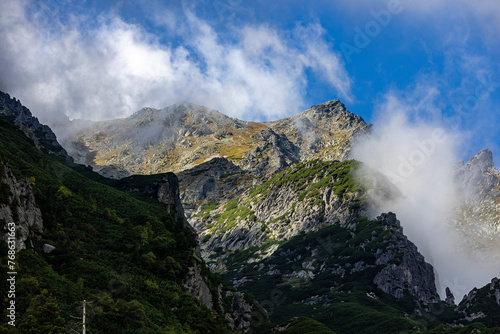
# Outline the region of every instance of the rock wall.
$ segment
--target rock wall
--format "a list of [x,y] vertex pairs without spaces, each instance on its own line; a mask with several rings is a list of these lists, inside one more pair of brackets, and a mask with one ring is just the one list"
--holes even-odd
[[163,179],[158,185],[157,196],[159,202],[166,204],[168,211],[173,215],[175,220],[179,219],[183,220],[186,226],[192,229],[190,225],[187,222],[182,204],[180,198],[179,182],[177,176],[172,173],[167,173]]
[[183,171],[177,174],[179,181],[181,193],[180,196],[182,203],[197,207],[201,201],[219,201],[231,199],[237,197],[250,187],[251,187],[256,177],[244,171],[225,158],[215,158],[191,169]]
[[32,238],[40,234],[43,229],[43,223],[41,211],[36,205],[35,198],[32,187],[29,181],[22,179],[18,180],[12,173],[13,172],[0,161],[0,184],[2,195],[0,201],[0,222],[1,226],[0,233],[0,238],[7,241],[8,237],[7,233],[9,224],[15,224],[16,230],[16,245],[18,250],[25,249]]
[[[243,250],[253,246],[259,246],[269,239],[283,241],[301,233],[315,230],[336,223],[347,225],[363,211],[369,209],[373,190],[352,190],[339,188],[348,176],[350,180],[355,178],[357,162],[336,162],[310,162],[297,164],[279,172],[277,176],[263,184],[258,184],[258,188],[250,187],[236,192],[233,201],[238,200],[237,206],[241,213],[232,221],[224,220],[227,211],[225,204],[227,199],[222,197],[221,204],[209,213],[194,212],[189,218],[189,222],[201,236],[203,255],[206,260],[213,260],[212,252],[219,247],[227,251]],[[400,195],[396,188],[388,186],[377,191],[377,197],[393,198]],[[382,176],[363,168],[363,179],[372,178],[378,180],[377,185],[383,184]],[[352,164],[353,173],[344,171],[350,170]]]

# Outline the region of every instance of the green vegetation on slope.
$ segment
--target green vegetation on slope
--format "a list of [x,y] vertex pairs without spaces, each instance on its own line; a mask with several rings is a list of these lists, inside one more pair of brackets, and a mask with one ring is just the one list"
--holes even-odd
[[[297,202],[303,202],[309,205],[319,205],[324,207],[321,191],[327,188],[332,188],[335,195],[345,201],[349,200],[353,193],[362,190],[362,185],[354,179],[353,174],[360,164],[356,161],[331,162],[314,160],[309,162],[295,164],[288,168],[277,173],[264,183],[250,190],[248,199],[242,200],[235,198],[221,205],[216,202],[207,203],[200,208],[200,212],[196,216],[213,221],[207,225],[211,233],[220,234],[224,233],[235,226],[239,221],[258,222],[262,224],[262,231],[265,232],[267,225],[281,221],[290,223],[290,217],[295,211]],[[290,209],[282,215],[271,220],[258,221],[254,211],[250,208],[252,203],[255,204],[267,197],[271,191],[276,191],[281,187],[289,187],[297,193],[297,201],[290,203]],[[351,212],[361,208],[361,199],[355,198],[349,208]],[[213,214],[209,213],[216,209],[225,211],[221,213]]]
[[[66,333],[84,300],[88,301],[88,333],[227,333],[228,328],[222,315],[208,309],[196,299],[182,291],[181,284],[187,273],[187,268],[194,263],[193,252],[196,242],[190,230],[186,228],[181,220],[175,221],[160,203],[148,203],[135,199],[129,194],[90,180],[65,165],[60,159],[45,155],[34,147],[30,141],[9,122],[0,117],[0,161],[12,170],[17,179],[29,179],[33,185],[36,202],[42,213],[45,230],[39,239],[33,239],[33,247],[17,252],[16,301],[16,327],[8,326],[5,320],[0,325],[0,331],[6,333]],[[7,291],[7,246],[3,241],[0,245],[0,255],[2,262],[0,281],[1,291]],[[6,319],[8,298],[1,296],[2,319]],[[5,204],[10,195],[3,185],[0,189],[0,201]],[[56,249],[48,254],[42,251],[43,244],[55,245]],[[212,289],[216,283],[211,279]],[[10,203],[14,210],[16,203]]]
[[352,172],[358,167],[359,163],[353,160],[338,162],[321,161],[315,160],[314,161],[297,163],[293,165],[289,168],[275,174],[272,178],[261,185],[254,188],[250,193],[250,197],[259,197],[267,195],[272,186],[278,188],[287,183],[299,184],[301,192],[298,198],[301,202],[305,198],[314,197],[318,189],[329,187],[334,188],[335,194],[339,196],[343,195],[346,191],[353,192],[361,189],[361,184],[357,183],[352,176]]
[[[238,289],[253,294],[258,302],[267,309],[270,319],[275,323],[283,323],[292,317],[306,316],[327,325],[329,329],[339,333],[416,333],[420,332],[437,333],[473,333],[476,328],[484,329],[483,333],[497,333],[495,328],[486,329],[484,325],[460,320],[464,327],[454,328],[442,324],[451,323],[463,318],[442,302],[423,307],[409,294],[399,299],[383,292],[372,281],[383,266],[377,265],[373,254],[379,249],[388,249],[396,236],[389,230],[383,230],[378,222],[359,217],[356,221],[355,233],[336,224],[326,227],[314,232],[300,234],[281,244],[272,256],[258,263],[250,261],[259,249],[255,247],[233,253],[225,260],[229,268],[224,277],[229,282],[240,281]],[[489,327],[498,326],[496,314],[491,317],[475,320],[483,322]],[[493,300],[489,300],[492,312],[499,309]],[[388,263],[401,264],[401,258],[397,256]],[[479,293],[487,293],[485,286]],[[354,269],[357,264],[361,264],[358,270]]]

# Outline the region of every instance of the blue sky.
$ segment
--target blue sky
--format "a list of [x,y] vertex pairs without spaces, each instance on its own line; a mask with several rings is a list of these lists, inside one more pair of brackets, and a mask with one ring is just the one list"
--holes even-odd
[[460,156],[463,160],[485,146],[493,151],[496,164],[500,165],[499,103],[500,99],[500,37],[500,3],[495,0],[436,0],[282,1],[207,0],[203,1],[126,1],[2,0],[0,4],[0,88],[19,98],[42,120],[50,123],[62,112],[72,118],[106,119],[127,116],[146,105],[159,108],[181,101],[189,101],[219,110],[226,114],[246,120],[260,121],[277,119],[339,97],[350,110],[376,126],[392,113],[404,110],[411,124],[426,122],[449,128],[463,134]]

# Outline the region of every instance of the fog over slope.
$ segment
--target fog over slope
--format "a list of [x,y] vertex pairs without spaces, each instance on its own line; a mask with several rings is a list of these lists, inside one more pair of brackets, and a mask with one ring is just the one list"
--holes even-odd
[[355,145],[352,157],[385,174],[399,189],[404,197],[394,201],[382,203],[375,214],[390,211],[395,212],[409,238],[414,241],[428,262],[432,263],[437,273],[437,286],[442,299],[445,295],[444,289],[449,286],[458,301],[472,288],[482,286],[487,283],[500,272],[500,263],[486,263],[468,254],[456,231],[450,222],[456,211],[459,198],[458,185],[455,180],[453,171],[460,159],[458,154],[467,136],[445,127],[438,117],[424,117],[416,116],[415,110],[395,98],[388,98],[381,108],[379,118],[375,123],[375,135],[362,141]]

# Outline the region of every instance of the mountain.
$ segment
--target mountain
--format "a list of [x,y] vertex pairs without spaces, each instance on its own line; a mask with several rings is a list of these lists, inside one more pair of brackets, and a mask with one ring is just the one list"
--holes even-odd
[[[0,104],[6,115],[0,118],[0,238],[0,254],[3,266],[0,276],[3,291],[12,291],[10,271],[16,270],[16,328],[3,322],[0,328],[7,333],[59,333],[78,330],[83,300],[87,301],[88,333],[479,333],[499,333],[500,289],[497,277],[483,288],[474,288],[457,306],[449,289],[443,302],[436,290],[434,269],[405,235],[396,212],[379,213],[373,220],[366,217],[377,208],[377,202],[402,196],[388,178],[356,161],[346,159],[356,136],[371,130],[360,118],[349,113],[339,101],[331,101],[291,117],[271,123],[245,123],[198,106],[184,104],[171,107],[170,112],[144,109],[127,119],[94,124],[94,146],[109,150],[110,158],[125,147],[135,159],[118,156],[116,165],[100,165],[101,176],[90,168],[73,162],[56,150],[47,149],[28,124],[33,116],[20,118]],[[486,151],[457,168],[456,175],[470,191],[471,197],[482,201],[496,196],[495,171]],[[158,173],[146,168],[143,174],[111,179],[101,175],[125,176],[134,168],[156,161],[139,159],[167,145],[187,160],[195,152],[217,156],[206,161],[196,160],[176,175],[170,172]],[[89,159],[96,162],[100,153],[80,143],[76,160]],[[240,156],[221,156],[221,150],[239,148],[234,142],[248,138]],[[221,124],[233,131],[223,142],[214,141],[213,130],[221,131]],[[16,225],[16,253],[9,252],[9,228]],[[11,316],[9,297],[1,300],[4,317]],[[182,166],[181,162],[170,156],[163,163]],[[182,150],[179,142],[200,144]],[[191,122],[189,135],[183,132]],[[149,149],[142,153],[143,142]]]
[[338,99],[314,107],[296,115],[274,122],[261,123],[241,121],[224,115],[217,111],[188,103],[177,104],[161,110],[146,107],[127,118],[93,123],[80,129],[67,141],[66,146],[77,162],[91,166],[100,173],[107,176],[118,178],[134,174],[151,174],[169,171],[177,172],[191,168],[216,157],[224,157],[244,170],[259,175],[268,172],[273,172],[296,162],[319,158],[325,160],[343,159],[347,157],[353,142],[358,136],[371,130],[371,126],[366,124],[362,118],[349,112]]

